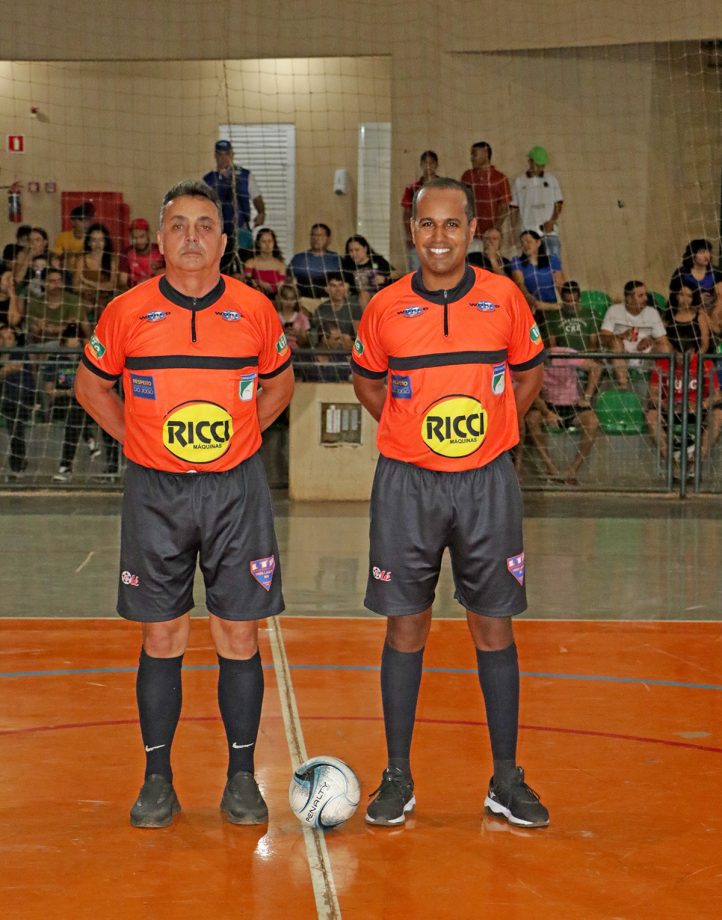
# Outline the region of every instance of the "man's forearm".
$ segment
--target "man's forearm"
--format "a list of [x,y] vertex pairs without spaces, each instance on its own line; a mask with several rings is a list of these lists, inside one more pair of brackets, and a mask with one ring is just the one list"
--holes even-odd
[[124,405],[116,389],[99,389],[95,387],[88,386],[80,375],[76,380],[75,395],[77,400],[89,415],[109,434],[116,440],[122,444],[125,439]]

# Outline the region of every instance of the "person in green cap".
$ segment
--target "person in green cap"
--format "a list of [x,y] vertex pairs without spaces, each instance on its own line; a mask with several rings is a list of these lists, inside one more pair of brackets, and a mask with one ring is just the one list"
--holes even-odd
[[545,169],[550,159],[546,148],[536,145],[528,151],[528,170],[515,178],[512,187],[512,196],[510,204],[513,225],[517,234],[527,230],[533,230],[543,236],[547,255],[555,256],[561,260],[561,247],[557,222],[563,208],[563,199],[558,179]]

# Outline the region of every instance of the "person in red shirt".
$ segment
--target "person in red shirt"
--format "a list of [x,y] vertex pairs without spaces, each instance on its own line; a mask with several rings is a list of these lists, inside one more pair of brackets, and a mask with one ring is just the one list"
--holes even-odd
[[410,231],[410,222],[413,199],[416,192],[427,182],[431,179],[437,177],[438,169],[438,155],[432,150],[425,150],[420,157],[420,164],[421,174],[419,178],[410,183],[405,187],[401,202],[403,217],[403,225],[407,251],[407,259],[409,270],[416,270],[419,264]]
[[121,288],[132,287],[162,272],[164,265],[163,257],[156,243],[151,243],[149,222],[143,218],[136,218],[130,223],[129,232],[131,244],[125,251],[120,260],[119,273],[121,280]]
[[502,232],[504,223],[509,213],[509,203],[512,198],[509,179],[492,165],[492,148],[486,141],[480,141],[473,144],[470,151],[471,169],[466,170],[460,180],[471,188],[474,198],[475,206],[476,228],[470,250],[479,252],[483,251],[482,239],[485,231],[493,227]]
[[454,179],[430,179],[414,196],[410,226],[421,268],[380,291],[369,303],[360,322],[352,358],[354,388],[359,401],[379,423],[377,441],[380,455],[371,500],[370,560],[365,606],[387,617],[386,641],[381,659],[381,685],[389,762],[365,817],[370,824],[399,825],[415,804],[410,752],[424,648],[431,624],[433,598],[445,547],[450,550],[457,597],[466,609],[469,628],[476,648],[479,677],[484,696],[495,769],[484,804],[491,810],[524,827],[548,824],[548,813],[516,764],[519,671],[511,617],[526,609],[521,495],[509,451],[518,441],[518,417],[523,417],[542,386],[544,350],[539,332],[523,296],[510,279],[467,265],[465,256],[476,227],[471,189]]
[[[218,195],[202,181],[185,181],[169,190],[163,200],[158,242],[167,270],[114,299],[105,309],[87,345],[76,378],[76,398],[96,421],[122,444],[128,460],[122,518],[118,613],[142,625],[143,640],[136,687],[142,737],[146,754],[145,781],[131,810],[131,824],[137,827],[164,827],[181,808],[172,785],[170,751],[181,708],[181,667],[190,632],[193,580],[198,559],[204,576],[211,637],[219,660],[218,698],[229,750],[228,779],[220,805],[226,819],[237,824],[265,823],[268,811],[254,777],[254,755],[263,695],[263,675],[257,642],[258,620],[283,612],[278,551],[268,488],[260,456],[261,434],[287,406],[294,388],[290,352],[275,309],[263,294],[219,272],[226,241]],[[112,387],[122,376],[124,404]]]

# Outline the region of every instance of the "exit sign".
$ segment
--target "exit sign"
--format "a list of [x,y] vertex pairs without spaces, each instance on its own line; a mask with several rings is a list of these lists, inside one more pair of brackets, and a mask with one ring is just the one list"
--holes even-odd
[[10,153],[24,153],[24,135],[8,135],[7,142],[7,148]]

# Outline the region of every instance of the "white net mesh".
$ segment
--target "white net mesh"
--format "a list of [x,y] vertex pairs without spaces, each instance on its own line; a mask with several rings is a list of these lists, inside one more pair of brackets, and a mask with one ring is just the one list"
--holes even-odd
[[[666,299],[669,281],[690,238],[709,238],[715,260],[719,254],[722,139],[720,17],[715,5],[702,2],[683,12],[670,2],[624,9],[610,0],[588,11],[559,0],[532,14],[521,2],[491,11],[460,0],[444,7],[433,1],[328,8],[319,3],[220,5],[206,12],[166,3],[132,3],[122,6],[45,2],[8,11],[0,44],[8,59],[0,63],[0,113],[7,138],[0,156],[0,184],[9,200],[0,213],[1,242],[12,247],[20,224],[45,229],[52,249],[60,232],[70,229],[70,209],[88,201],[109,231],[116,254],[129,245],[129,221],[146,218],[153,236],[162,193],[182,177],[200,177],[214,168],[213,144],[221,137],[232,140],[238,162],[252,171],[265,206],[264,223],[275,230],[284,262],[309,247],[309,227],[320,222],[331,228],[331,248],[343,254],[346,239],[359,232],[399,273],[408,267],[400,201],[405,187],[419,176],[419,155],[428,148],[439,154],[439,174],[459,177],[469,166],[469,145],[483,139],[493,147],[493,164],[512,180],[526,170],[528,150],[539,144],[549,153],[546,169],[559,179],[564,203],[559,228],[564,276],[620,302],[625,281],[639,277]],[[27,467],[22,481],[45,484],[58,468],[68,397],[50,395],[37,356],[25,356],[31,372],[20,385],[35,388],[27,398]],[[17,332],[28,334],[27,304],[32,276],[15,276]],[[312,353],[299,355],[312,380],[348,376],[344,356],[320,372]],[[74,475],[103,475],[104,456],[91,460],[81,437]],[[504,253],[514,255],[519,243],[508,221],[503,228]],[[597,464],[589,485],[613,484],[610,468]],[[11,317],[8,274],[3,281],[3,322]],[[7,426],[1,436],[2,471],[9,472]],[[90,324],[107,297],[107,290],[90,306]],[[7,364],[16,345],[8,340],[2,360]],[[252,250],[252,238],[240,235],[241,249]],[[38,32],[36,21],[52,22],[52,28]],[[311,342],[324,346],[312,324]]]

